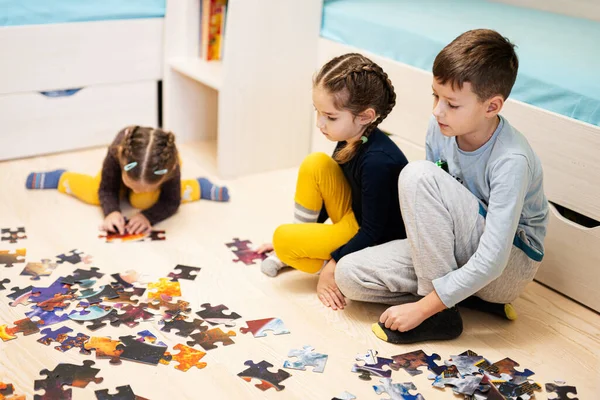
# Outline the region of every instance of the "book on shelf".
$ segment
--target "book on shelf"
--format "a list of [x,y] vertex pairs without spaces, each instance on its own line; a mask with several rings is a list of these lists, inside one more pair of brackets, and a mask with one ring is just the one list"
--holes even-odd
[[227,5],[227,0],[202,0],[201,15],[201,58],[206,61],[214,61],[221,60],[223,52],[226,15]]

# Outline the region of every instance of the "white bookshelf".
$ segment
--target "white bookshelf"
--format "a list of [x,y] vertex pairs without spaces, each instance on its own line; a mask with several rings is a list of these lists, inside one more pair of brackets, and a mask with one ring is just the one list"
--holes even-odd
[[223,61],[205,61],[200,58],[201,19],[200,14],[201,0],[168,0],[165,21],[165,55],[163,90],[163,126],[176,134],[178,142],[205,140],[215,140],[217,168],[221,177],[228,178],[269,170],[297,166],[310,150],[312,116],[311,83],[317,61],[318,40],[323,0],[228,0]]

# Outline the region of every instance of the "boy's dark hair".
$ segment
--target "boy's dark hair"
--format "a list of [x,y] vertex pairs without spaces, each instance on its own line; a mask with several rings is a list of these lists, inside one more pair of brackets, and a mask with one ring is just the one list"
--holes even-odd
[[468,31],[460,35],[444,48],[436,57],[433,67],[433,74],[436,80],[443,84],[450,82],[453,88],[462,89],[464,82],[471,83],[473,92],[477,95],[480,101],[484,101],[496,95],[501,95],[506,100],[510,93],[517,77],[518,67],[518,58],[514,49],[514,44],[494,30],[484,29],[477,29]]
[[[158,129],[136,126],[132,126],[127,128],[124,136],[118,150],[118,157],[121,167],[130,179],[134,181],[141,181],[147,184],[153,185],[167,179],[173,173],[178,162],[178,153],[175,143],[175,137],[173,133]],[[136,166],[128,170],[123,167],[137,161]]]
[[[328,91],[334,98],[334,106],[340,110],[348,110],[355,116],[369,108],[373,108],[377,114],[377,118],[367,126],[363,135],[368,137],[375,128],[384,120],[394,107],[396,99],[394,88],[388,76],[379,65],[361,54],[349,53],[332,59],[324,65],[314,78],[313,87],[320,87]],[[335,153],[334,158],[339,164],[343,164],[351,160],[363,142],[359,140],[350,145],[347,145]]]

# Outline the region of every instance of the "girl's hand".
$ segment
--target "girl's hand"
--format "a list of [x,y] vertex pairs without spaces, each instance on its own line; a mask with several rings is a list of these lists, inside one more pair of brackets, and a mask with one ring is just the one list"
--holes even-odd
[[125,220],[120,211],[115,211],[106,216],[100,228],[102,230],[110,232],[117,232],[120,234],[125,234]]
[[273,244],[271,243],[265,243],[261,245],[255,250],[258,254],[261,254],[268,253],[274,250]]
[[334,270],[335,272],[336,263],[332,258],[322,270],[319,276],[319,279],[317,287],[317,294],[320,300],[325,306],[330,307],[334,310],[343,309],[346,304],[345,298],[335,283]]
[[147,218],[141,213],[138,213],[129,220],[126,227],[128,233],[134,234],[145,233],[151,229],[151,225]]

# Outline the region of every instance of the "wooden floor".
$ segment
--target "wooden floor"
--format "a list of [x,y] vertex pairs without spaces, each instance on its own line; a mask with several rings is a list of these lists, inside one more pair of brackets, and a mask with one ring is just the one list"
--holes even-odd
[[[514,323],[472,311],[464,310],[465,332],[458,340],[405,346],[390,345],[379,340],[370,332],[370,326],[384,310],[385,306],[351,303],[345,311],[337,312],[322,307],[315,294],[317,277],[290,270],[273,279],[262,275],[257,265],[247,266],[232,262],[232,253],[223,245],[234,237],[260,242],[269,240],[276,225],[291,220],[296,171],[286,170],[247,177],[227,182],[233,199],[230,204],[222,204],[204,201],[183,205],[177,215],[158,226],[167,231],[167,241],[150,243],[106,244],[97,238],[97,228],[102,218],[100,210],[52,190],[26,191],[23,183],[28,172],[59,168],[96,174],[105,151],[98,149],[66,154],[0,163],[0,227],[26,226],[28,238],[21,244],[27,247],[27,261],[36,261],[77,248],[93,256],[93,264],[106,274],[133,269],[149,275],[154,280],[166,276],[176,264],[199,266],[202,270],[195,282],[181,281],[183,296],[197,311],[202,303],[224,304],[247,319],[281,317],[292,334],[259,338],[237,333],[234,345],[209,351],[204,359],[209,365],[202,370],[192,369],[185,373],[167,365],[149,366],[125,361],[119,366],[71,351],[63,353],[37,343],[39,333],[0,344],[0,381],[13,383],[17,391],[33,398],[34,380],[44,378],[39,371],[53,368],[60,362],[82,364],[83,360],[94,359],[104,381],[99,384],[92,383],[85,389],[73,388],[73,399],[93,399],[95,390],[130,384],[137,395],[153,399],[247,399],[269,398],[294,399],[330,399],[346,390],[362,399],[378,399],[371,386],[378,381],[364,382],[350,371],[356,354],[371,348],[386,356],[422,349],[428,354],[437,353],[444,359],[470,348],[493,362],[508,356],[536,373],[533,378],[541,384],[561,379],[577,387],[580,399],[595,399],[600,383],[600,316],[536,283],[532,283],[515,304],[520,316]],[[265,360],[281,368],[289,350],[310,344],[329,357],[324,374],[290,370],[292,376],[283,382],[286,390],[262,392],[235,375],[246,368],[243,362]],[[210,145],[182,147],[184,177],[214,176],[214,153]],[[146,322],[133,329],[106,327],[91,335],[118,337],[149,329],[170,346],[186,342],[175,334],[161,332],[156,322]],[[401,370],[391,375],[396,382],[413,382],[426,399],[455,398],[450,388],[443,391],[432,387],[426,372],[413,378]],[[8,307],[7,290],[0,293],[0,326],[24,318],[25,306]],[[30,285],[29,278],[20,276],[24,263],[11,268],[0,268],[0,278],[10,278],[9,287]],[[70,273],[73,267],[66,263],[36,285],[47,286],[57,278]],[[92,334],[85,327],[69,322],[74,331]],[[18,247],[1,242],[2,249]],[[242,322],[232,329],[237,332]],[[538,398],[547,398],[545,391]]]

